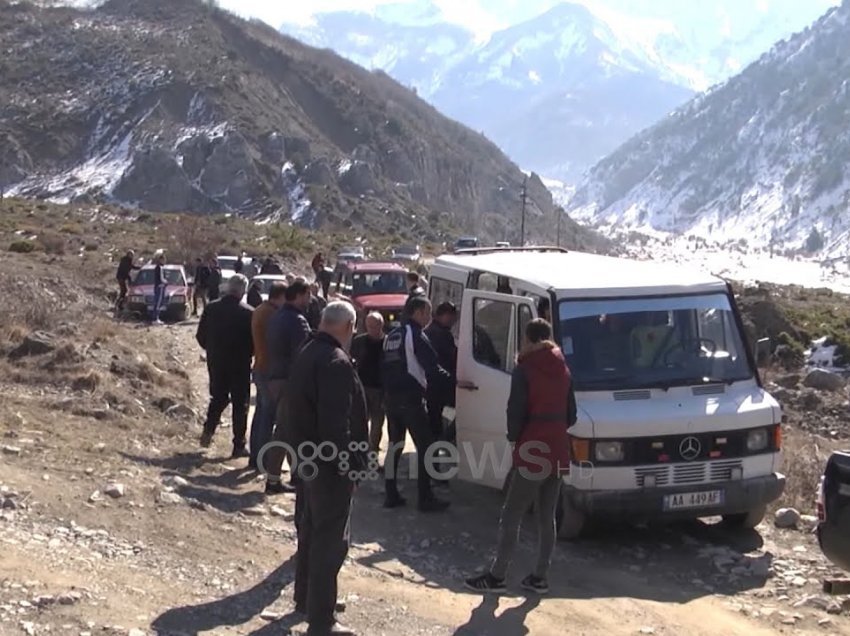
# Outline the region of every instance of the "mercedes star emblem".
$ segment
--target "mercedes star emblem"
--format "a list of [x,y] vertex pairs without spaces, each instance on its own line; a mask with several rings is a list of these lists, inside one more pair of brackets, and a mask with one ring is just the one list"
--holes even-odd
[[681,441],[679,448],[679,451],[682,458],[687,461],[692,461],[700,455],[701,449],[700,441],[696,437],[690,436]]

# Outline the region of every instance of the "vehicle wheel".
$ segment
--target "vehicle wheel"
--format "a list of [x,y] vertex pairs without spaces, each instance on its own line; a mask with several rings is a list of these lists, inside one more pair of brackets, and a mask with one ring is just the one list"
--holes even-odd
[[566,488],[562,487],[558,505],[556,512],[556,518],[557,538],[564,540],[574,540],[580,538],[587,528],[588,522],[586,514],[573,506],[569,499]]
[[753,529],[762,522],[766,514],[767,506],[760,506],[745,513],[722,515],[723,523],[731,528],[740,529]]

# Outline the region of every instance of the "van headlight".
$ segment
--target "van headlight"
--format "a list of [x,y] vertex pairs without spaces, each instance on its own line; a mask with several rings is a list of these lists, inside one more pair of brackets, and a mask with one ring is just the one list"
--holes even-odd
[[595,460],[601,462],[621,462],[624,458],[624,450],[623,443],[618,441],[601,441],[595,443]]
[[174,295],[170,297],[169,302],[172,304],[185,304],[186,300],[186,296],[184,295]]
[[763,428],[749,431],[747,438],[747,447],[748,451],[753,452],[761,451],[767,448],[769,438],[767,429]]

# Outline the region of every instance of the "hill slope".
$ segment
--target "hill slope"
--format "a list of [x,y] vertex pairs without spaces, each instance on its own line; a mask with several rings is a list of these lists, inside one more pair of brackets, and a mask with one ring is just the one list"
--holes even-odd
[[[329,52],[311,49],[257,22],[247,22],[195,0],[111,0],[92,12],[68,8],[46,9],[0,0],[0,38],[5,52],[0,62],[0,184],[14,194],[68,200],[106,198],[157,210],[228,211],[275,216],[310,227],[328,226],[437,239],[445,229],[454,228],[492,238],[515,240],[522,174],[490,141],[443,116],[384,74],[369,72]],[[531,236],[542,236],[556,217],[550,194],[537,178],[529,179]],[[568,241],[594,241],[592,236],[569,223]]]
[[656,126],[636,136],[594,167],[567,206],[580,219],[619,227],[699,234],[714,239],[743,239],[762,247],[775,240],[776,246],[817,248],[824,241],[826,255],[844,255],[850,243],[850,176],[845,165],[850,152],[850,89],[850,1],[846,0],[810,28],[776,45],[774,49],[733,79],[687,104]]

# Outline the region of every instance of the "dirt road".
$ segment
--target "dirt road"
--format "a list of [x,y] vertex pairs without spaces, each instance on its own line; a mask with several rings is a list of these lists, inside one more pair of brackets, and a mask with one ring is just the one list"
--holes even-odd
[[[86,395],[66,398],[47,389],[11,383],[0,387],[5,397],[0,418],[0,634],[161,634],[286,634],[304,630],[291,603],[294,543],[291,496],[266,501],[255,473],[244,470],[245,460],[227,460],[229,429],[221,429],[210,452],[197,449],[198,422],[175,419],[140,399],[140,413],[103,415],[94,409],[57,409],[63,399],[94,401]],[[412,510],[383,510],[379,484],[367,484],[357,493],[352,528],[353,544],[340,586],[347,603],[344,620],[365,635],[542,635],[581,634],[750,635],[784,633],[850,634],[850,618],[842,614],[841,599],[823,598],[816,591],[822,576],[831,573],[808,533],[761,528],[761,533],[730,535],[716,526],[700,523],[663,528],[611,528],[588,542],[558,545],[551,575],[552,593],[543,599],[520,597],[517,585],[533,555],[533,522],[525,533],[509,583],[516,592],[501,598],[483,598],[462,591],[462,577],[487,563],[493,549],[500,499],[497,492],[452,482],[448,495],[453,507],[443,516],[423,516]],[[194,324],[153,329],[120,324],[115,339],[135,351],[158,350],[190,388],[185,405],[202,411],[206,389],[203,365],[192,337]],[[112,373],[104,383],[115,393],[130,389],[124,375]],[[99,364],[116,366],[107,345]]]

